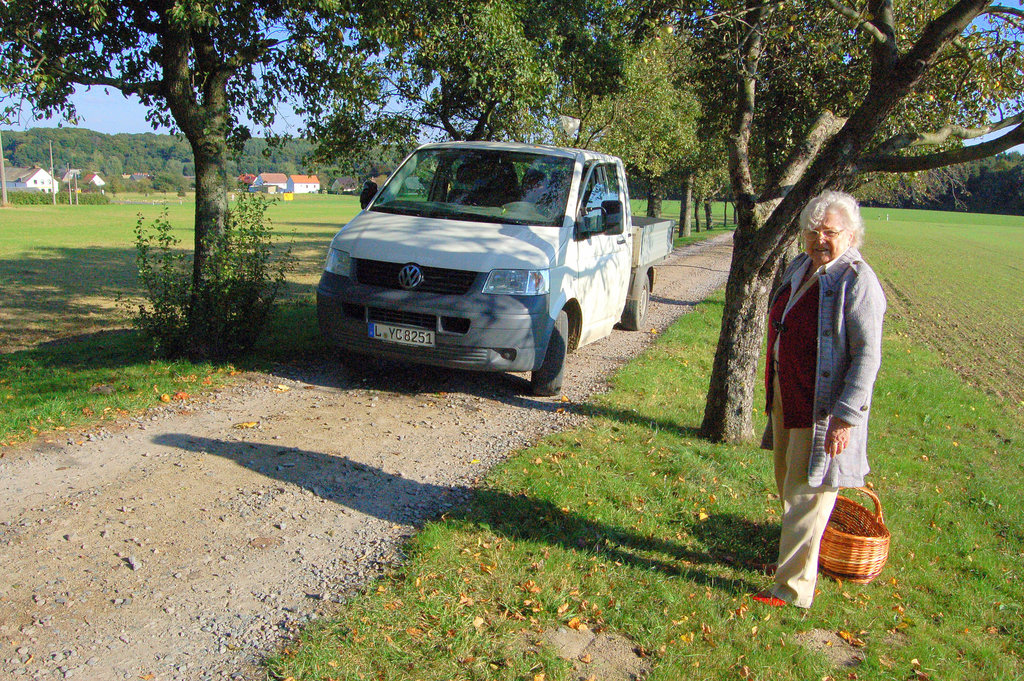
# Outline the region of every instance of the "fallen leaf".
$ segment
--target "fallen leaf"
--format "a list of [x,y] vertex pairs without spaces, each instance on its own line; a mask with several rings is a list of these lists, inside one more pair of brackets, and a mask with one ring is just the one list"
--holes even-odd
[[140,680],[141,679],[144,681],[150,681],[155,678],[155,674],[153,673],[147,673],[139,676]]
[[236,429],[246,429],[255,428],[259,423],[255,421],[251,421],[249,422],[244,422],[238,423],[233,426]]
[[579,657],[579,661],[585,664],[589,664],[591,663],[593,658],[592,657],[589,653],[588,653]]
[[708,520],[709,516],[706,512],[702,511],[700,511],[698,515],[698,519],[701,521]]
[[533,681],[545,681],[546,677],[544,673],[538,673],[540,674],[535,674],[533,677]]
[[171,398],[169,394],[161,394],[159,399],[163,402],[167,403],[171,401]]
[[277,393],[281,393],[286,392],[292,389],[288,386],[280,384],[274,387],[273,391]]
[[569,608],[569,604],[568,603],[564,603],[557,608],[557,613],[559,616],[564,614]]
[[852,646],[857,647],[863,647],[866,645],[864,641],[847,631],[842,630],[837,633],[841,638]]
[[474,618],[472,625],[478,630],[486,623],[483,617],[478,616]]
[[173,398],[176,400],[183,401],[189,399],[189,394],[186,392],[180,390],[173,394]]
[[423,630],[415,627],[409,627],[406,631],[407,634],[413,638],[417,638],[423,634]]
[[577,617],[572,617],[567,624],[568,627],[575,630],[587,630],[586,625]]

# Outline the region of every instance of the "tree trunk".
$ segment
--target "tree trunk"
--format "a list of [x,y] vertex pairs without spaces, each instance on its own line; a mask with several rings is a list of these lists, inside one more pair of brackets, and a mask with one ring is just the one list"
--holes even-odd
[[709,231],[713,229],[712,204],[710,199],[705,199],[703,203],[705,215],[705,219],[706,229]]
[[651,181],[648,188],[647,213],[648,217],[660,218],[662,215],[662,203],[663,199],[661,187],[653,181]]
[[193,286],[198,289],[209,270],[209,257],[211,253],[211,245],[223,234],[228,210],[226,161],[227,153],[226,138],[210,135],[191,143],[195,159],[196,183],[196,205],[194,251]]
[[208,69],[202,89],[195,88],[191,46],[192,36],[169,30],[164,39],[163,65],[164,69],[164,91],[167,103],[174,119],[189,142],[194,155],[196,178],[196,206],[192,281],[193,285],[188,315],[189,354],[194,358],[209,357],[218,340],[209,337],[210,325],[206,323],[206,312],[199,303],[204,284],[214,276],[212,253],[215,244],[224,233],[228,211],[227,190],[227,171],[229,112],[227,101],[228,71],[216,68],[217,58],[212,52],[213,41],[198,37],[196,62]]
[[743,442],[753,438],[752,411],[758,362],[763,342],[768,298],[774,278],[782,259],[781,253],[772,252],[766,259],[753,235],[753,225],[740,225],[734,236],[734,248],[726,290],[726,300],[700,435],[715,441],[726,442]]
[[693,178],[692,174],[686,174],[681,184],[681,197],[680,218],[679,235],[685,237],[691,235],[691,226],[693,218]]
[[693,213],[694,227],[694,231],[698,233],[701,231],[701,223],[699,206],[703,204],[703,197],[695,197],[693,201],[694,208]]

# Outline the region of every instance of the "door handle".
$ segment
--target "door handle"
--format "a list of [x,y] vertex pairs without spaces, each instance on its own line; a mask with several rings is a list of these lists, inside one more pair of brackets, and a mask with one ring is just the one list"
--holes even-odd
[[618,238],[616,243],[622,245],[627,244],[627,240],[623,237],[619,237],[621,238]]

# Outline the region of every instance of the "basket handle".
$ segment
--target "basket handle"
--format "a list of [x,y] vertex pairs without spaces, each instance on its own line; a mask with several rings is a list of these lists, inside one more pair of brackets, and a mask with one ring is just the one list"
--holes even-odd
[[873,500],[875,507],[875,514],[878,521],[884,525],[884,520],[883,513],[879,497],[873,490],[865,486],[852,488],[865,494]]

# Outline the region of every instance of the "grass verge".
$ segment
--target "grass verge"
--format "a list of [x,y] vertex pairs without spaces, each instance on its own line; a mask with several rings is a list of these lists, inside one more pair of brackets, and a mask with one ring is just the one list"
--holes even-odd
[[[717,297],[668,330],[651,350],[616,374],[613,390],[583,407],[591,417],[586,428],[549,437],[496,469],[470,506],[432,522],[409,543],[407,564],[344,606],[336,618],[312,626],[267,665],[276,679],[505,679],[576,679],[550,646],[529,647],[557,626],[628,635],[655,664],[650,679],[1018,679],[1024,675],[1024,521],[1014,508],[1024,489],[1020,476],[1021,424],[1003,403],[965,386],[932,351],[913,342],[903,321],[889,326],[874,405],[871,478],[881,496],[893,538],[890,560],[881,577],[865,587],[822,578],[813,610],[767,610],[749,599],[767,580],[747,564],[774,559],[779,517],[768,454],[750,446],[713,445],[696,437],[723,304]],[[845,633],[866,658],[856,669],[834,669],[824,656],[796,644],[798,635],[816,629]]]

